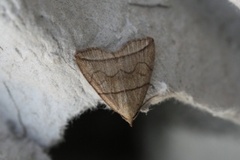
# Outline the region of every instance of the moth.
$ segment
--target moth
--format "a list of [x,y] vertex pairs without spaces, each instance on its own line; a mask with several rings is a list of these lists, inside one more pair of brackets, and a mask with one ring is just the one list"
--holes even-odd
[[145,38],[132,40],[128,42],[119,50],[115,52],[111,52],[105,51],[99,48],[90,48],[83,50],[77,51],[75,56],[77,65],[86,79],[108,106],[116,112],[120,114],[124,120],[126,120],[132,127],[132,122],[136,117],[143,104],[146,94],[150,85],[150,81],[154,64],[155,52],[155,46],[153,38],[147,37]]

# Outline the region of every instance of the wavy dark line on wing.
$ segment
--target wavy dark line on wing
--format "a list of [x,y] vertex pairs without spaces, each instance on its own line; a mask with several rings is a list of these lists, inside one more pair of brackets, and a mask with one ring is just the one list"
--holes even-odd
[[117,70],[119,71],[113,75],[108,75],[104,72],[100,70],[96,71],[92,74],[90,80],[90,84],[92,82],[93,78],[94,75],[100,72],[102,73],[107,77],[113,78],[114,77],[120,73],[121,72],[125,73],[126,74],[131,74],[135,71],[138,66],[140,66],[140,64],[145,64],[147,66],[150,71],[152,71],[152,68],[145,62],[138,62],[135,66],[133,70],[129,71],[130,72],[121,69]]

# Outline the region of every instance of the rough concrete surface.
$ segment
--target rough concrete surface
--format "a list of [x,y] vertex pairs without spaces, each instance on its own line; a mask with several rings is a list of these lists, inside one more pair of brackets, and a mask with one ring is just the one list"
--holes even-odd
[[[35,159],[49,159],[36,147],[28,147],[36,144],[45,148],[60,140],[65,126],[68,120],[88,109],[94,108],[98,103],[102,101],[85,79],[80,72],[74,60],[75,50],[90,47],[100,47],[110,51],[119,49],[127,40],[145,36],[154,37],[156,45],[156,57],[152,80],[154,88],[150,88],[147,98],[155,96],[150,103],[158,103],[169,97],[175,97],[185,103],[192,104],[192,106],[209,112],[215,116],[229,120],[240,125],[240,100],[239,96],[240,90],[240,85],[239,81],[240,75],[239,69],[240,65],[240,31],[239,33],[240,23],[239,1],[213,0],[185,0],[181,1],[175,0],[167,0],[131,1],[106,0],[102,1],[90,0],[57,0],[0,0],[0,7],[0,114],[1,124],[0,137],[8,139],[9,143],[4,143],[5,148],[15,147],[21,153],[15,154],[22,158],[28,155],[33,155]],[[9,159],[8,155],[13,156],[8,149],[2,155]],[[11,137],[16,136],[17,140]],[[0,143],[1,150],[3,143]]]

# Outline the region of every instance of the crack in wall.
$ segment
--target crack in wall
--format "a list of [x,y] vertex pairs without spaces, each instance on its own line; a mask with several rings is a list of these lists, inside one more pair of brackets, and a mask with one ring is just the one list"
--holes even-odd
[[22,120],[19,108],[13,97],[13,96],[7,84],[5,83],[7,82],[3,82],[4,85],[6,89],[9,96],[13,103],[15,108],[16,108],[17,113],[17,117],[19,122],[22,127],[22,135],[18,136],[19,135],[15,135],[19,138],[21,138],[26,137],[27,133],[26,127],[25,126]]

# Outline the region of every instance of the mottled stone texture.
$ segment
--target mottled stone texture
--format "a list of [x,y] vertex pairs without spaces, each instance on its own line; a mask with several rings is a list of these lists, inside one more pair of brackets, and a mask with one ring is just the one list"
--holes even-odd
[[[98,47],[112,51],[117,50],[124,43],[131,39],[147,36],[154,37],[156,45],[156,57],[152,80],[153,90],[147,95],[158,94],[150,103],[158,103],[169,97],[174,97],[199,109],[207,111],[213,115],[240,124],[240,100],[239,96],[240,90],[240,62],[240,31],[239,33],[240,23],[239,1],[213,0],[163,0],[150,0],[147,4],[143,1],[110,0],[99,1],[95,0],[57,0],[0,0],[0,114],[0,137],[10,142],[0,144],[0,155],[7,159],[11,159],[15,156],[25,160],[30,155],[35,159],[48,159],[37,146],[47,147],[61,139],[62,133],[67,120],[90,108],[96,107],[97,103],[102,101],[80,73],[74,60],[75,50],[91,47]],[[8,148],[16,148],[14,152]]]

